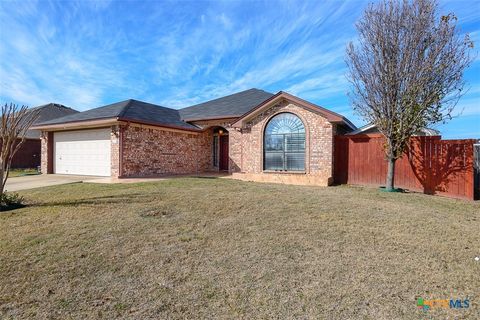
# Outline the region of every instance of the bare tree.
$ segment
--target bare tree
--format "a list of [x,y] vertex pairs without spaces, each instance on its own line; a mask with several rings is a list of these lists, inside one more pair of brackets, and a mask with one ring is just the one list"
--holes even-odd
[[1,111],[0,145],[1,146],[0,155],[0,200],[4,193],[6,183],[10,169],[12,160],[15,154],[20,148],[24,141],[27,131],[38,118],[39,114],[39,110],[35,109],[30,109],[26,106],[20,107],[12,103],[2,106]]
[[474,47],[468,36],[460,37],[455,14],[439,16],[437,2],[433,0],[384,0],[380,3],[369,5],[360,21],[356,25],[359,35],[358,43],[350,43],[347,48],[347,64],[349,68],[348,78],[353,88],[351,95],[353,107],[367,122],[375,124],[379,131],[386,137],[385,151],[388,162],[388,171],[386,179],[386,190],[394,190],[395,161],[401,157],[412,135],[420,129],[439,122],[444,122],[452,118],[454,107],[463,93],[464,84],[463,73],[470,63],[469,49]]

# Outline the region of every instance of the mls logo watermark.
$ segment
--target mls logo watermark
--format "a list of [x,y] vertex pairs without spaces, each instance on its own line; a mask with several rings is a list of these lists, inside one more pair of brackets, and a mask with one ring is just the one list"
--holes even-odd
[[426,300],[422,298],[418,298],[417,301],[417,307],[424,310],[425,311],[436,308],[453,309],[465,309],[470,307],[470,300],[468,299],[442,299],[430,300]]

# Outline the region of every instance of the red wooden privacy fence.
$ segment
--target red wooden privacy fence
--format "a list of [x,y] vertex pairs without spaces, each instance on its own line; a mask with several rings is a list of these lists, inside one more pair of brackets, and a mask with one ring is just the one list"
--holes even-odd
[[[41,144],[40,139],[26,139],[20,148],[14,156],[11,164],[11,168],[35,168],[40,166],[41,158]],[[0,148],[2,144],[0,140]]]
[[[396,161],[395,186],[402,188],[432,194],[438,194],[451,197],[474,200],[474,192],[473,144],[475,140],[471,139],[465,140],[441,140],[440,136],[412,137],[410,145],[404,156]],[[364,134],[366,135],[337,136],[335,140],[334,171],[335,182],[341,184],[348,184],[373,185],[380,186],[385,185],[387,166],[383,149],[385,138],[379,134]]]

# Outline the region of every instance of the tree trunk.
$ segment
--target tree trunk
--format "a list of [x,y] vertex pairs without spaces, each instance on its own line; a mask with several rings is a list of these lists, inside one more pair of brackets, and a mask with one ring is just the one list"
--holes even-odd
[[388,167],[386,181],[386,191],[393,191],[394,189],[394,183],[395,169],[395,165],[396,159],[392,158],[389,158],[388,161]]
[[5,185],[4,182],[5,173],[4,171],[0,169],[0,201],[3,197],[4,189]]

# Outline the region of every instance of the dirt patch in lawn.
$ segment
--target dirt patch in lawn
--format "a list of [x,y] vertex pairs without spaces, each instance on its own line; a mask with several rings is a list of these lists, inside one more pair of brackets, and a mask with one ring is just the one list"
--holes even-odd
[[[195,179],[181,178],[153,183],[118,185],[84,184],[65,185],[22,192],[29,203],[29,207],[0,214],[0,314],[2,318],[66,318],[109,319],[113,318],[162,319],[261,318],[370,319],[477,318],[480,314],[480,263],[473,259],[480,254],[480,203],[476,203],[417,194],[384,193],[377,190],[343,186],[326,188],[259,184],[223,179]],[[418,299],[470,299],[469,309],[437,309],[424,312],[415,305]]]

